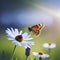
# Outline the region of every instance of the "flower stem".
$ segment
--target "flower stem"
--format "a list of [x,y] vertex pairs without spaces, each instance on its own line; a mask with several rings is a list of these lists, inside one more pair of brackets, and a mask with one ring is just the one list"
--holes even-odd
[[33,60],[31,56],[30,54],[30,60]]
[[49,60],[50,60],[51,54],[51,49],[49,49],[49,56],[50,54]]
[[36,57],[33,59],[36,60]]
[[1,60],[5,60],[6,59],[6,55],[4,50],[2,51]]
[[26,60],[28,59],[28,56],[26,56]]
[[51,52],[51,49],[49,49],[49,56]]
[[15,50],[17,46],[15,44],[13,51],[12,57],[11,60],[13,58]]
[[39,59],[40,60],[42,60],[41,56]]

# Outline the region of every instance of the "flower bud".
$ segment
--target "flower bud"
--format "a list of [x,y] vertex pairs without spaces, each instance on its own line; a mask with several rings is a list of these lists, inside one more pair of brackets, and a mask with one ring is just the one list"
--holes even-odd
[[30,55],[30,49],[31,51],[30,47],[27,47],[25,51],[25,55],[28,56]]

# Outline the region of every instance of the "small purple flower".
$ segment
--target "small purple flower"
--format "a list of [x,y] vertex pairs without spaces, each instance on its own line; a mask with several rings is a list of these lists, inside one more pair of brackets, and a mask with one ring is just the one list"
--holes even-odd
[[28,56],[30,55],[30,51],[31,51],[30,47],[27,47],[25,51],[25,55]]

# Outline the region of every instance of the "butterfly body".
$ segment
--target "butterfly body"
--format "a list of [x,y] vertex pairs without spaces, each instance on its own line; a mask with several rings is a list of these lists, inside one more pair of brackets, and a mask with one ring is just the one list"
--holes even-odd
[[42,24],[37,24],[39,25],[35,25],[33,26],[28,28],[28,29],[31,33],[32,30],[33,34],[37,35],[36,36],[40,34],[40,32],[44,25]]

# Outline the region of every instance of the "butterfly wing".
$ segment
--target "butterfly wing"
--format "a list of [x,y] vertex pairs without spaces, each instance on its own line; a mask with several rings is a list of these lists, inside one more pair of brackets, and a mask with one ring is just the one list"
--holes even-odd
[[40,32],[44,27],[46,26],[43,24],[38,24]]
[[35,36],[36,34],[36,36],[40,34],[40,31],[38,30],[34,30],[32,31]]
[[39,35],[39,29],[38,25],[34,25],[36,26],[32,26],[32,30],[33,34],[38,35]]
[[33,27],[32,25],[32,30],[39,30],[39,29],[38,25],[34,25]]

